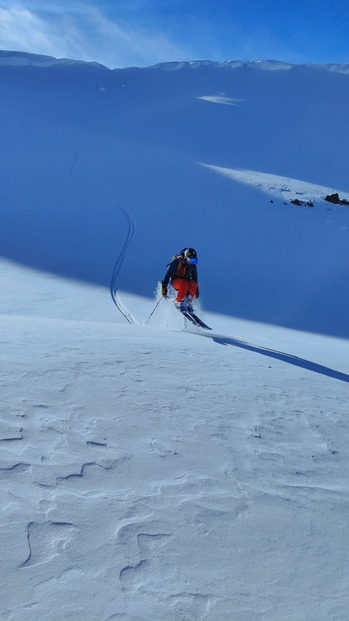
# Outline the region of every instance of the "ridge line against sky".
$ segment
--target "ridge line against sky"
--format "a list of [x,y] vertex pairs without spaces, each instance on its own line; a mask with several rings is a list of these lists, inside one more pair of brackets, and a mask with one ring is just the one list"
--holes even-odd
[[27,52],[77,60],[95,61],[110,67],[146,66],[162,62],[192,60],[206,60],[221,61],[233,59],[272,59],[292,63],[349,62],[349,38],[347,34],[349,19],[349,5],[346,0],[339,0],[335,3],[325,0],[310,0],[306,3],[301,0],[286,0],[281,3],[276,0],[128,0],[12,0],[0,0],[0,49]]

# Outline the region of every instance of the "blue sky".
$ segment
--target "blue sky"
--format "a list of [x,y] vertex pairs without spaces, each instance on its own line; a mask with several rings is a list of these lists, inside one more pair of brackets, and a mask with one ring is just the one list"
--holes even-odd
[[99,62],[110,67],[144,66],[175,60],[231,60],[272,59],[295,63],[314,62],[349,62],[349,4],[347,0],[332,2],[328,0],[211,0],[93,0],[0,0],[0,49],[13,50]]

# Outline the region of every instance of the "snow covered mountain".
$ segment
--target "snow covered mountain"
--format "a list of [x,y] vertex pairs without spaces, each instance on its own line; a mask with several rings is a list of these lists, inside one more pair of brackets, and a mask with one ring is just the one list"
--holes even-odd
[[[174,63],[143,69],[109,70],[99,65],[3,51],[0,56],[1,155],[0,364],[0,493],[2,504],[0,536],[0,620],[10,621],[347,621],[349,605],[348,532],[349,429],[348,420],[348,262],[349,206],[323,200],[330,192],[348,200],[346,141],[348,65],[293,66],[275,62]],[[173,306],[162,300],[147,324],[155,303],[153,292],[171,255],[188,244],[198,249],[201,287],[200,313],[213,329],[205,332],[187,324]],[[130,325],[113,305],[108,288],[116,259],[123,255],[128,223],[120,207],[135,218],[136,231],[118,274],[119,296],[140,323]]]
[[[291,65],[268,61],[213,63],[207,62],[171,63],[143,69],[110,70],[96,63],[80,63],[19,53],[2,52],[0,56],[2,163],[0,242],[3,256],[28,265],[107,286],[126,228],[119,206],[134,215],[137,231],[123,273],[122,287],[129,292],[150,297],[171,255],[188,245],[198,248],[202,299],[208,310],[294,328],[348,337],[349,207],[331,205],[323,200],[327,193],[338,192],[341,198],[349,199],[347,154],[349,75],[349,65]],[[314,207],[293,205],[290,201],[297,198],[314,203]]]

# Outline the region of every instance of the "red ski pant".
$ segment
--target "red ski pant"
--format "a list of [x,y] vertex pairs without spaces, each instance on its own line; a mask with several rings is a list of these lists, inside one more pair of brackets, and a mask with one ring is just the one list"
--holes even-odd
[[195,294],[198,287],[198,283],[192,280],[188,280],[183,278],[175,278],[171,283],[173,288],[178,291],[176,298],[176,302],[182,302],[188,296],[192,300]]

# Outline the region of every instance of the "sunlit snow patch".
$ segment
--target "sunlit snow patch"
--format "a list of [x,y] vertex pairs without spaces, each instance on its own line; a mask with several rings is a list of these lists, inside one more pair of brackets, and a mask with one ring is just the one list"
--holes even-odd
[[236,106],[244,101],[243,99],[235,98],[228,97],[222,94],[218,94],[220,95],[211,95],[199,96],[196,98],[206,101],[219,104],[223,104],[227,105]]
[[266,60],[256,60],[252,60],[248,62],[248,68],[255,68],[267,71],[289,71],[293,69],[294,65],[286,63],[280,61]]
[[340,192],[341,196],[348,198],[349,194],[330,187],[323,186],[288,177],[281,176],[263,172],[250,170],[225,168],[204,163],[199,164],[235,181],[248,185],[253,186],[261,191],[278,197],[283,196],[293,198],[295,194],[300,195],[304,195],[304,198],[311,199],[321,199],[334,192]]

